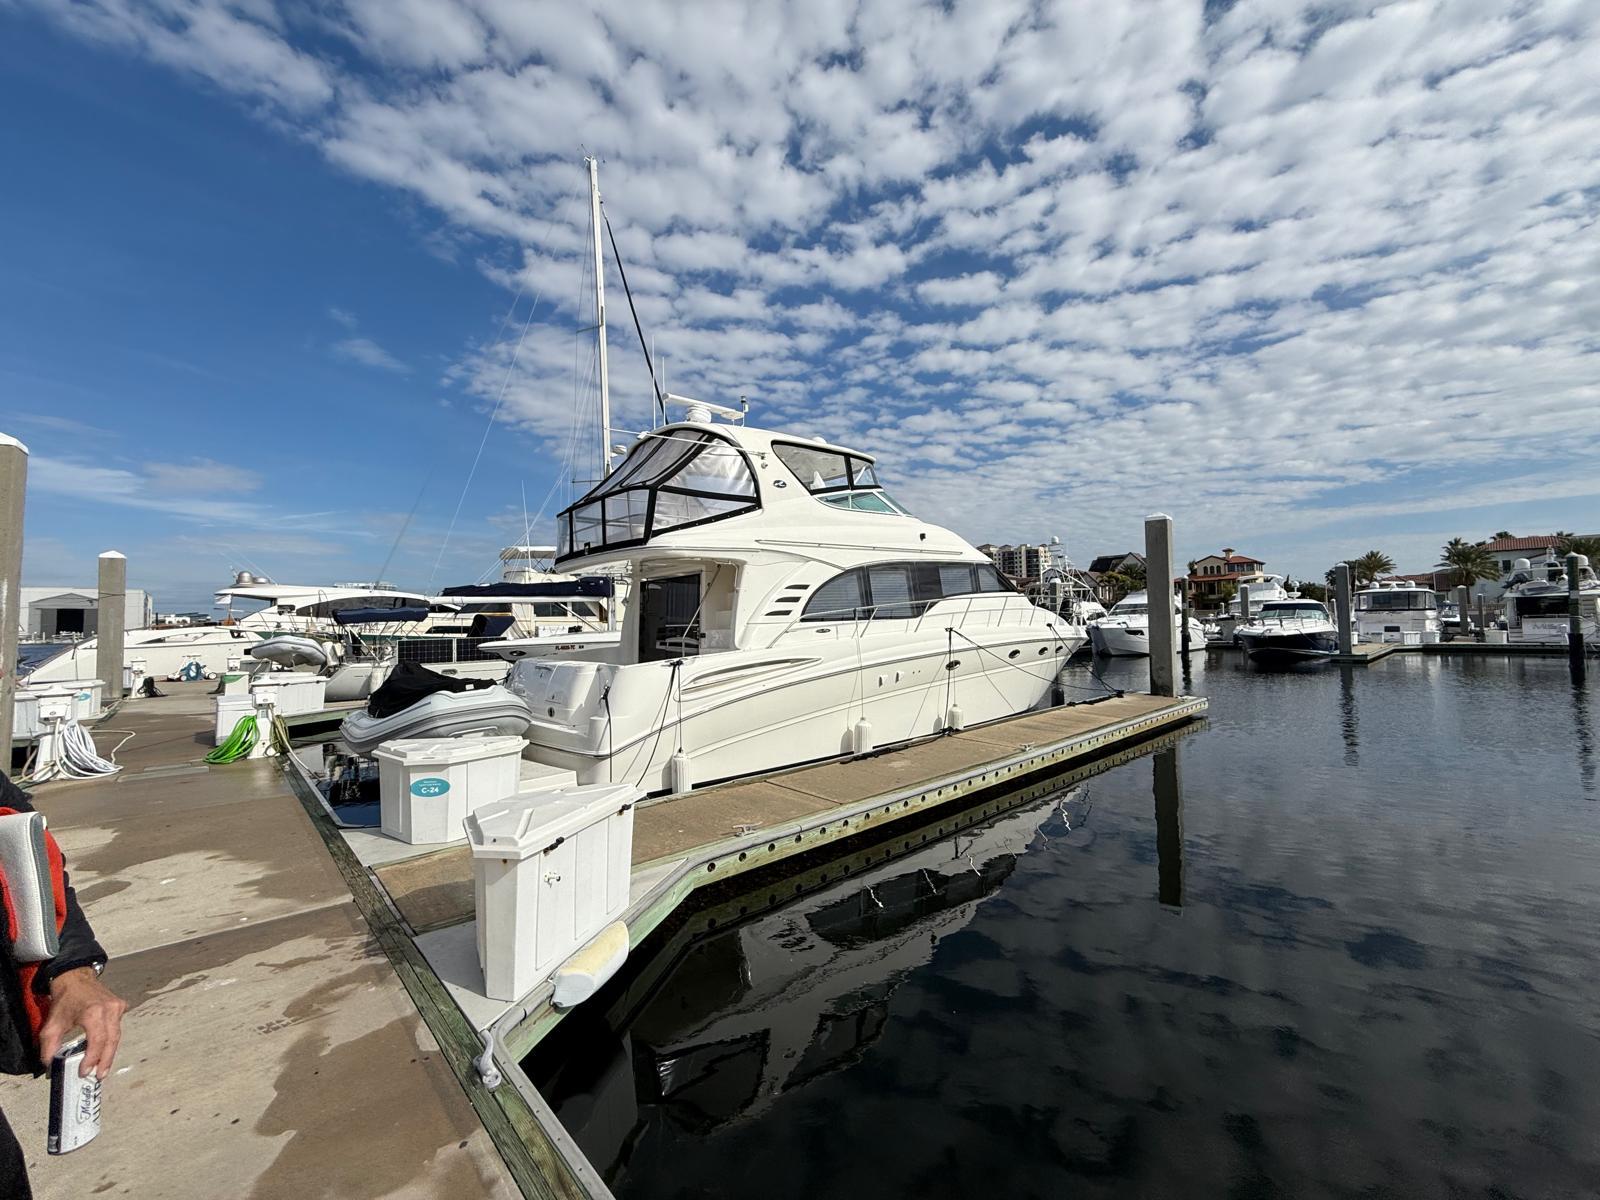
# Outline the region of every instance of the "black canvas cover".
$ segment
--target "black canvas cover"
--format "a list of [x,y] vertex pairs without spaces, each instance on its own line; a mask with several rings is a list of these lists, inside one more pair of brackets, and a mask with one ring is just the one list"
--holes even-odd
[[373,717],[381,719],[405,710],[428,696],[441,691],[458,693],[492,686],[492,680],[459,678],[442,675],[413,662],[403,661],[396,665],[386,681],[370,695],[366,711]]
[[509,583],[505,582],[477,585],[461,585],[444,588],[440,594],[458,600],[511,598],[530,599],[605,598],[613,594],[613,580],[603,576],[585,576],[573,580],[541,583]]
[[417,622],[427,618],[429,610],[423,604],[386,608],[362,608],[338,610],[333,613],[335,622],[340,625]]

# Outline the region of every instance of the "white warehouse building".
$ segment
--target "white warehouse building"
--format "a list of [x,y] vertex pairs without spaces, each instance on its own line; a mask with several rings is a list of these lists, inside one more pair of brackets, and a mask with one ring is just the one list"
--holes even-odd
[[[20,589],[20,607],[19,634],[25,638],[49,640],[58,637],[94,636],[98,631],[99,603],[98,589],[93,587],[25,586]],[[125,629],[146,628],[153,624],[153,604],[148,592],[130,588],[125,591]]]

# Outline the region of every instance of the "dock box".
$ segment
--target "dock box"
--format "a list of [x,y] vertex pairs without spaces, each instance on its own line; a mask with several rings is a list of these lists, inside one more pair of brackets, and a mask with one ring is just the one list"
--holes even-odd
[[251,686],[252,692],[273,694],[273,704],[278,715],[284,717],[305,713],[320,712],[325,706],[326,677],[305,672],[279,671],[256,676]]
[[15,693],[14,701],[13,732],[14,737],[20,739],[37,737],[41,731],[41,724],[39,715],[40,697],[34,692],[18,689]]
[[507,736],[470,736],[458,738],[402,739],[387,742],[372,753],[379,765],[381,832],[411,844],[457,841],[464,837],[463,820],[475,811],[517,793],[523,738]]
[[528,993],[581,947],[622,915],[628,905],[634,806],[643,794],[630,784],[596,784],[518,796],[480,809],[465,822],[473,856],[478,956],[484,971],[486,996],[511,1002]]
[[214,744],[220,746],[231,734],[241,718],[256,715],[256,708],[253,698],[247,694],[225,694],[215,698],[215,713]]

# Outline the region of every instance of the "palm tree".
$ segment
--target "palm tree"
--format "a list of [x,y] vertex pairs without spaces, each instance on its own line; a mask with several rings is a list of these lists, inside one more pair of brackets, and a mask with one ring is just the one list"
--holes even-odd
[[1358,586],[1364,583],[1369,586],[1382,576],[1391,573],[1394,569],[1394,560],[1379,550],[1373,549],[1351,562],[1351,568]]
[[1491,535],[1488,540],[1497,540],[1505,538],[1511,538],[1515,536],[1510,531],[1504,530],[1500,530]]
[[1588,556],[1592,562],[1600,559],[1600,536],[1583,536],[1566,533],[1557,533],[1557,546],[1561,554],[1578,554]]
[[1497,558],[1482,545],[1469,543],[1459,536],[1453,538],[1443,547],[1439,567],[1448,569],[1450,585],[1471,587],[1480,579],[1496,580],[1501,576]]

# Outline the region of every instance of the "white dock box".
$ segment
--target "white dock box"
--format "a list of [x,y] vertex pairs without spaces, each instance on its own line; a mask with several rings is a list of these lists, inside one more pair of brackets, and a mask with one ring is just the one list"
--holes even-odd
[[310,673],[279,671],[256,676],[251,686],[251,691],[274,695],[274,708],[278,715],[284,717],[305,713],[322,711],[325,706],[326,677]]
[[39,714],[39,696],[32,692],[18,689],[14,695],[13,735],[18,738],[36,738],[42,730]]
[[222,695],[215,698],[215,714],[214,745],[221,745],[231,734],[241,718],[256,715],[256,708],[253,698],[247,694],[236,695]]
[[478,955],[485,974],[485,994],[492,999],[512,1001],[528,993],[594,936],[621,916],[628,906],[634,807],[643,794],[630,784],[595,784],[520,796],[481,808],[465,822],[473,856]]
[[457,738],[401,739],[387,742],[372,753],[379,765],[381,832],[412,844],[456,841],[464,837],[462,821],[475,811],[517,793],[524,738],[508,736],[470,736]]

